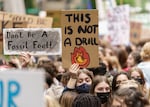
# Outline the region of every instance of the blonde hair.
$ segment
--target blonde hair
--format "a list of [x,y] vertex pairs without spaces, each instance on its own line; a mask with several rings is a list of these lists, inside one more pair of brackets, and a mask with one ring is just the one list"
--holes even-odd
[[145,43],[142,49],[140,54],[142,59],[142,60],[146,61],[144,60],[150,60],[150,42],[146,42],[148,43]]
[[61,105],[61,107],[71,107],[74,100],[78,94],[78,93],[71,91],[68,91],[64,92],[60,98],[60,101],[59,101]]
[[60,103],[55,99],[49,96],[50,95],[46,95],[44,96],[45,100],[45,107],[62,107],[58,104]]

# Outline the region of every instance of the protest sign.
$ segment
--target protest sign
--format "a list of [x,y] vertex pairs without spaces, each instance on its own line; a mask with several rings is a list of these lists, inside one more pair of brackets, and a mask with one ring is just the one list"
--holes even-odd
[[134,21],[130,22],[130,41],[135,44],[139,43],[140,41],[142,30],[142,23],[136,22],[132,22]]
[[[29,28],[51,28],[52,26],[53,19],[50,17],[45,18],[41,18],[37,16],[27,15],[14,14],[0,11],[0,40],[2,40],[2,30],[5,28],[19,28],[17,27],[21,28],[24,27],[24,28],[28,27]],[[20,26],[15,26],[18,25]]]
[[43,93],[44,87],[44,76],[43,71],[37,69],[33,70],[16,70],[12,69],[10,70],[6,71],[1,71],[0,74],[0,107],[44,107]]
[[30,54],[35,55],[60,55],[61,53],[61,29],[59,28],[25,28],[10,28],[8,29],[4,29],[3,34],[3,45],[4,53],[5,55],[9,55],[20,54],[22,52],[30,52]]
[[78,63],[81,68],[97,67],[99,65],[98,54],[98,11],[96,10],[78,10],[76,11],[62,11],[61,16],[62,36],[63,34],[62,41],[62,58],[63,66],[66,68],[70,67],[70,65],[74,63]]
[[109,10],[108,14],[107,12],[108,21],[109,25],[108,23],[108,29],[110,37],[111,43],[113,45],[120,45],[127,44],[129,43],[130,29],[129,13],[129,5],[123,5],[110,9]]
[[6,20],[19,21],[26,22],[30,25],[31,24],[32,25],[33,24],[38,26],[39,25],[46,25],[47,28],[47,26],[51,27],[52,25],[52,23],[53,19],[51,17],[41,18],[37,16],[27,15],[13,14],[12,13],[0,12],[0,20],[4,21],[2,20],[4,20],[8,21]]
[[0,19],[0,40],[4,39],[2,38],[3,36],[2,37],[3,31],[3,29],[6,28],[26,28],[27,26],[27,22],[23,22],[15,21],[14,22],[9,20],[5,21],[1,21]]

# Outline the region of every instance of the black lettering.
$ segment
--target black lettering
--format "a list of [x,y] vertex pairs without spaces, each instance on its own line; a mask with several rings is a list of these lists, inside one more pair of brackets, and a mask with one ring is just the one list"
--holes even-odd
[[98,26],[99,25],[93,25],[94,29],[93,33],[95,34],[97,30]]
[[67,44],[71,46],[71,42],[70,38],[66,38],[64,42],[64,44],[65,48]]
[[85,29],[83,29],[81,25],[78,27],[78,31],[79,35],[82,31],[82,33],[86,33]]
[[86,14],[85,15],[86,18],[85,23],[90,23],[91,19],[90,14],[88,13]]
[[8,21],[2,21],[2,29],[6,27],[5,26],[10,22]]
[[99,25],[86,25],[82,27],[82,26],[81,24],[78,28],[78,32],[79,34],[82,33],[96,33],[98,26]]
[[65,34],[69,34],[69,35],[73,34],[73,31],[72,26],[69,26],[65,27]]
[[37,45],[37,42],[39,41],[33,41],[33,47],[34,49]]
[[83,46],[84,44],[87,45],[87,41],[86,43],[87,39],[88,38],[83,38],[82,40]]
[[71,18],[72,14],[67,14],[64,16],[67,16],[67,21],[70,22],[71,22]]
[[79,14],[74,14],[74,24],[77,20],[78,23],[80,20]]
[[12,45],[12,41],[8,41],[8,51]]
[[84,20],[84,14],[81,14],[81,22],[85,21]]
[[98,42],[97,44],[96,38],[91,38],[93,37],[89,38],[83,38],[85,37],[81,38],[75,38],[75,44],[78,45],[98,45]]
[[82,43],[82,39],[80,38],[75,38],[75,41],[76,45],[81,45]]
[[7,38],[10,38],[10,32],[7,32]]
[[42,35],[43,38],[44,34],[47,38],[47,32],[45,30]]
[[96,38],[94,38],[94,44],[97,45],[99,44],[96,42]]

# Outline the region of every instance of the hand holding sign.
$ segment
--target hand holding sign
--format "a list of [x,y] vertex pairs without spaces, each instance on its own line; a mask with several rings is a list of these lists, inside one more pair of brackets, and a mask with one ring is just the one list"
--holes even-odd
[[69,69],[70,75],[71,73],[71,78],[76,78],[79,70],[80,70],[79,64],[75,63],[71,65]]

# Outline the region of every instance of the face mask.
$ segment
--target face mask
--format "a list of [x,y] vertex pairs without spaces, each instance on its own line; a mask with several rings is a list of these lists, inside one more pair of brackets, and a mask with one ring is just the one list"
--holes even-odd
[[79,85],[81,86],[76,86],[76,91],[79,93],[89,93],[90,87],[90,85],[83,83],[85,84]]
[[101,93],[103,92],[99,93],[97,93],[97,95],[101,101],[102,104],[106,103],[108,101],[110,94],[110,92]]
[[135,81],[140,82],[138,83],[143,84],[143,80],[140,78],[135,78]]

